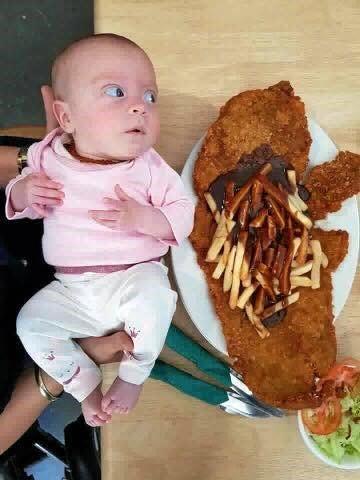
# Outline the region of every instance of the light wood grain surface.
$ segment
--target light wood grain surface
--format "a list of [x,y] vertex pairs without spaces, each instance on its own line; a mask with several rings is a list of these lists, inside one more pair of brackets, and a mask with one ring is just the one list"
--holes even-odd
[[[155,1],[97,0],[96,5],[96,31],[123,34],[138,42],[149,54],[157,70],[163,131],[157,149],[171,165],[180,170],[194,144],[217,116],[219,107],[230,97],[246,89],[266,87],[287,78],[305,102],[307,110],[326,131],[339,148],[360,152],[360,4],[357,0],[333,1],[245,1],[241,0]],[[164,479],[228,480],[236,478],[278,480],[339,479],[348,478],[350,474],[327,467],[310,454],[299,435],[295,415],[284,419],[254,420],[231,416],[183,395],[165,384],[149,379],[136,409],[129,417],[118,417],[102,431],[102,454],[103,480]],[[340,354],[360,354],[360,280],[358,275],[349,299],[336,325]],[[201,339],[180,302],[174,321],[197,339]],[[176,365],[191,369],[188,363],[166,351],[162,356]],[[105,386],[111,383],[116,373],[116,366],[104,368]]]
[[[307,110],[326,131],[339,148],[360,152],[360,4],[358,0],[252,1],[236,0],[208,1],[152,0],[96,0],[95,4],[96,32],[116,32],[128,36],[140,44],[150,54],[157,71],[162,121],[162,134],[157,148],[167,161],[180,171],[193,145],[217,116],[219,107],[230,97],[246,89],[263,88],[287,78],[306,104]],[[156,480],[229,480],[234,478],[264,480],[317,480],[358,478],[355,473],[332,469],[313,457],[301,440],[294,414],[284,419],[252,420],[228,415],[214,408],[185,396],[163,383],[148,380],[138,406],[130,416],[119,416],[102,430],[102,480]],[[358,271],[348,302],[336,323],[339,355],[350,354],[360,356],[360,276]],[[199,334],[179,301],[174,322],[208,348],[214,351]],[[189,362],[166,350],[161,354],[164,360],[199,375]],[[116,365],[104,367],[104,388],[111,384],[116,374]],[[36,135],[43,130],[18,130],[18,134]]]

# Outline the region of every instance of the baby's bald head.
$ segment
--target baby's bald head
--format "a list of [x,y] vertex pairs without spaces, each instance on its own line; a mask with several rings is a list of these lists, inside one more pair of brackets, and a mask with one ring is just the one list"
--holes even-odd
[[130,159],[140,155],[155,144],[159,130],[159,114],[157,106],[157,96],[158,92],[154,68],[148,56],[137,44],[127,38],[112,34],[99,34],[77,41],[64,50],[55,60],[52,71],[52,82],[55,98],[53,110],[62,130],[72,136],[79,154],[93,158],[110,159]]
[[151,65],[151,63],[147,55],[141,47],[131,40],[125,37],[110,33],[108,34],[97,34],[79,40],[66,47],[57,57],[53,63],[51,74],[53,91],[57,100],[66,100],[71,90],[71,87],[74,76],[79,72],[79,64],[85,67],[82,71],[82,75],[86,75],[86,65],[89,62],[95,62],[98,55],[102,55],[114,48],[121,49],[129,54],[136,52],[140,52]]

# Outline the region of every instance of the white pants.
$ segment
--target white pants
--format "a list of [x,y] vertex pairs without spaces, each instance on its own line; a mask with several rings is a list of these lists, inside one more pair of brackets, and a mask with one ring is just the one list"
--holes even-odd
[[73,339],[93,336],[98,337],[124,329],[133,340],[134,348],[132,354],[124,356],[119,366],[119,378],[134,384],[141,384],[149,375],[157,357],[161,351],[176,307],[177,294],[171,289],[167,274],[167,267],[159,262],[153,261],[135,265],[127,270],[111,273],[57,274],[56,279],[32,297],[20,311],[17,322],[17,331],[25,348],[34,361],[80,402],[88,396],[101,382],[101,371]]

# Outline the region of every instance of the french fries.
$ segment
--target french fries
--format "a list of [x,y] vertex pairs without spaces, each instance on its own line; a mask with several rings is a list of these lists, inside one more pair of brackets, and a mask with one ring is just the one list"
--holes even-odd
[[328,267],[328,258],[324,252],[322,251],[321,261],[321,265],[324,269]]
[[259,263],[262,261],[262,250],[261,241],[259,237],[256,241],[253,252],[253,254],[250,266],[250,271],[254,271]]
[[292,260],[294,259],[297,254],[299,248],[301,244],[301,239],[299,237],[295,237],[293,240],[293,256]]
[[311,240],[310,244],[311,244],[312,249],[313,253],[313,266],[311,272],[312,289],[316,289],[320,288],[320,270],[322,258],[322,254],[321,245],[319,241],[317,240]]
[[227,211],[230,204],[234,196],[235,182],[233,181],[229,181],[225,186],[225,196],[224,200],[225,210]]
[[311,238],[312,220],[303,213],[308,207],[299,196],[295,171],[287,169],[287,177],[292,193],[289,193],[282,183],[275,185],[266,176],[272,169],[272,164],[265,164],[236,191],[236,185],[231,181],[225,184],[224,199],[224,207],[219,213],[215,200],[208,191],[204,195],[208,206],[213,216],[215,229],[211,243],[206,256],[206,261],[217,263],[211,276],[218,281],[223,275],[223,293],[229,292],[228,303],[232,310],[238,308],[244,312],[261,338],[267,338],[270,334],[269,330],[261,322],[298,301],[300,297],[299,291],[292,291],[301,288],[320,289],[320,268],[328,267],[328,260],[321,248],[320,242]]
[[261,204],[261,200],[263,191],[263,187],[261,183],[260,182],[255,180],[251,191],[251,200],[252,208],[255,214],[259,209]]
[[240,205],[238,212],[238,221],[240,229],[245,229],[247,226],[248,221],[249,217],[249,210],[250,204],[249,200],[244,200]]
[[231,246],[231,242],[228,238],[225,242],[224,246],[224,250],[218,263],[212,275],[213,279],[219,279],[224,271],[226,267],[228,258],[230,252]]
[[256,293],[255,295],[254,312],[256,315],[260,315],[263,311],[265,307],[265,295],[266,297],[265,291],[263,288],[259,288]]
[[235,309],[238,299],[240,287],[240,274],[241,268],[243,261],[247,239],[248,233],[242,230],[239,235],[238,243],[237,245],[234,263],[233,270],[233,274],[229,305],[231,309]]
[[245,307],[246,313],[251,323],[252,323],[260,337],[263,339],[269,337],[270,333],[262,323],[259,317],[254,313],[252,305],[248,302]]
[[311,229],[313,224],[311,220],[298,209],[298,208],[293,201],[290,194],[288,199],[288,203],[290,211],[290,212],[293,216],[293,217],[303,224],[307,229]]
[[287,173],[288,179],[290,184],[293,189],[293,199],[295,204],[297,204],[298,208],[302,211],[306,211],[308,207],[306,203],[300,198],[298,191],[296,180],[296,172],[293,170],[288,170]]
[[252,251],[251,247],[247,247],[245,251],[244,258],[241,267],[240,275],[240,279],[243,283],[249,276],[250,262],[251,261]]
[[272,267],[272,275],[278,278],[280,276],[283,266],[285,258],[286,252],[286,247],[283,247],[285,246],[279,244],[276,252],[274,261]]
[[313,267],[313,261],[311,260],[307,262],[307,263],[292,270],[290,275],[293,276],[300,276],[311,271]]
[[268,209],[262,208],[258,213],[256,217],[251,221],[249,225],[250,227],[259,228],[263,225],[266,219],[268,213],[267,210]]
[[243,290],[243,291],[239,298],[237,305],[240,309],[244,309],[245,306],[248,301],[259,285],[257,282],[255,282]]
[[300,246],[298,250],[298,253],[296,257],[296,261],[298,265],[302,265],[305,263],[307,255],[309,243],[309,238],[308,231],[306,227],[303,227]]
[[210,192],[205,192],[204,195],[206,201],[208,205],[210,210],[213,215],[216,222],[218,224],[220,220],[220,212],[218,211],[216,203],[213,197]]
[[225,270],[223,285],[223,291],[226,292],[230,290],[231,289],[233,274],[232,276],[234,262],[236,253],[236,246],[234,245],[231,249],[229,256],[228,254],[228,259],[227,264]]
[[301,287],[312,287],[312,282],[310,278],[303,276],[291,276],[290,279],[290,283],[292,288]]
[[301,212],[294,204],[291,200],[290,195],[287,196],[275,186],[263,175],[257,173],[256,177],[263,185],[265,191],[277,202],[281,205],[298,221],[304,225],[309,229],[312,227],[312,221]]
[[287,177],[293,192],[294,194],[297,189],[296,174],[295,170],[288,170],[287,173]]
[[265,309],[262,314],[261,317],[262,320],[267,318],[277,312],[281,310],[298,301],[300,296],[299,292],[295,292],[287,297],[287,298]]
[[[325,253],[323,251],[322,253],[322,257],[321,264],[323,268],[327,268],[328,264],[328,259]],[[313,254],[312,249],[310,244],[308,247],[308,255],[312,255]]]
[[220,220],[216,230],[210,247],[207,254],[206,260],[211,261],[215,260],[217,256],[220,252],[224,244],[229,233],[231,232],[232,228],[228,232],[228,228],[226,222],[227,221],[224,208],[221,213]]
[[291,286],[290,283],[290,275],[291,263],[293,258],[293,254],[294,248],[292,244],[288,249],[284,262],[284,265],[282,269],[281,273],[279,277],[279,289],[282,294],[287,295],[289,294]]
[[[233,218],[241,202],[246,196],[249,192],[256,178],[251,177],[240,189],[235,195],[229,207],[229,218]],[[260,169],[259,174],[264,178],[272,169],[271,163],[267,163]]]
[[267,195],[266,199],[270,207],[275,221],[279,227],[280,231],[281,230],[285,227],[285,219],[278,204],[277,203],[271,196]]

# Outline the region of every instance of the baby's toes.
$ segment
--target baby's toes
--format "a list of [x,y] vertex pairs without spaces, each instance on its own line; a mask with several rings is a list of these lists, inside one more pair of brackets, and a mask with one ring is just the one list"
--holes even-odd
[[85,419],[85,421],[89,426],[94,427],[100,426],[105,424],[106,422],[102,420],[98,417],[95,415],[93,415],[89,417],[84,417]]
[[94,425],[97,426],[102,426],[106,424],[107,422],[108,421],[104,420],[97,415],[94,415],[93,420]]
[[106,422],[107,421],[111,419],[111,413],[113,412],[105,412],[101,410],[100,410],[96,413],[95,417],[96,416],[100,419]]
[[110,401],[104,410],[104,407],[103,409],[106,413],[110,415],[115,412],[116,406],[115,402],[112,400],[110,400]]
[[90,426],[93,427],[95,427],[95,423],[94,423],[93,419],[89,419],[88,421],[85,417],[85,423]]
[[101,402],[101,407],[103,412],[105,412],[109,414],[112,413],[112,410],[109,410],[109,406],[113,403],[113,400],[112,400],[110,395],[105,394]]
[[117,407],[118,413],[123,414],[128,414],[129,412],[129,411],[128,407],[123,406],[119,405]]

